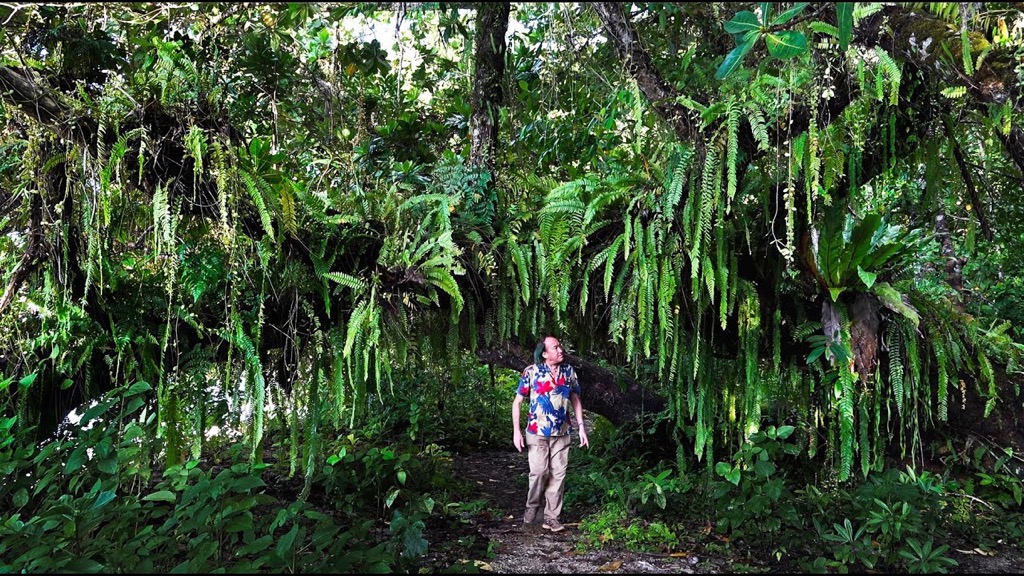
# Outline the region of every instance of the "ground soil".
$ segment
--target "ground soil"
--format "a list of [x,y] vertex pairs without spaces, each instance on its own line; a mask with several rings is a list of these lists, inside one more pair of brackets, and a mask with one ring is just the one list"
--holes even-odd
[[[679,549],[670,554],[643,553],[626,550],[616,545],[606,545],[600,550],[586,549],[580,544],[585,540],[579,528],[579,521],[594,511],[578,504],[564,508],[562,520],[568,528],[558,534],[543,530],[525,530],[522,521],[528,466],[524,452],[491,450],[454,455],[453,462],[458,476],[479,499],[473,509],[459,515],[456,521],[435,521],[429,524],[425,536],[432,544],[423,569],[439,572],[551,573],[801,573],[798,558],[782,564],[773,558],[759,558],[736,547],[723,546],[724,538],[714,533],[710,524],[695,525],[691,533],[683,536]],[[1018,543],[1007,543],[997,551],[974,550],[967,542],[948,554],[959,563],[950,573],[1024,573],[1024,557]]]

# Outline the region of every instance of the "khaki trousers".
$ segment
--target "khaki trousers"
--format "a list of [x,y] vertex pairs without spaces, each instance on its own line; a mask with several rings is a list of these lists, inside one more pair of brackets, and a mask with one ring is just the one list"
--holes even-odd
[[543,520],[557,520],[561,512],[563,501],[564,485],[571,439],[570,435],[548,437],[527,433],[524,438],[528,448],[529,472],[529,486],[526,505],[526,521],[537,521],[542,504],[543,506]]

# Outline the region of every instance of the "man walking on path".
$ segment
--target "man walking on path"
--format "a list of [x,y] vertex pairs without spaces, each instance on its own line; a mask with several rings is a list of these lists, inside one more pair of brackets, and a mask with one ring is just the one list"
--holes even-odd
[[[579,431],[580,447],[590,446],[584,426],[579,383],[573,366],[563,363],[563,350],[557,337],[547,336],[537,343],[534,356],[535,363],[523,371],[512,407],[513,443],[520,452],[527,445],[530,471],[524,525],[529,528],[535,526],[543,514],[543,528],[557,533],[565,528],[559,521],[562,506],[570,440],[569,406],[571,406]],[[523,399],[528,397],[530,401],[525,440],[520,425],[520,415]]]

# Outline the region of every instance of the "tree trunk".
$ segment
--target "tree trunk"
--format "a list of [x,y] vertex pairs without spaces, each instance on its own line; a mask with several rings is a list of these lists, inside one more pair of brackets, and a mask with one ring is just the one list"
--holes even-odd
[[973,212],[976,216],[984,238],[989,241],[993,241],[993,232],[987,216],[987,211],[978,192],[969,166],[963,154],[961,147],[953,135],[950,128],[950,143],[956,163],[960,172],[963,183],[968,194],[968,198]]
[[498,139],[499,111],[504,101],[502,87],[505,68],[506,43],[505,38],[508,26],[510,7],[508,1],[497,3],[481,3],[477,10],[476,19],[475,73],[470,124],[471,146],[470,159],[473,166],[493,171]]
[[960,311],[964,311],[964,289],[962,271],[962,262],[956,255],[949,230],[945,211],[941,204],[935,219],[935,225],[936,237],[940,244],[942,255],[945,260],[945,269],[947,281],[959,296],[955,304]]
[[879,314],[879,304],[876,297],[863,292],[858,292],[850,308],[851,324],[850,328],[851,350],[854,356],[854,367],[858,373],[862,383],[866,386],[874,373],[877,362],[877,357],[880,319]]

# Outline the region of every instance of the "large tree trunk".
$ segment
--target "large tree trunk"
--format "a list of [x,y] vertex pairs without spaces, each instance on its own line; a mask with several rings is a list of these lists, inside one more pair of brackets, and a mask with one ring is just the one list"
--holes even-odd
[[851,350],[854,355],[854,367],[858,374],[862,383],[866,386],[873,375],[877,364],[880,319],[879,312],[880,306],[876,297],[860,291],[855,297],[850,309],[850,324]]
[[506,42],[505,38],[508,26],[510,7],[508,2],[482,3],[477,10],[476,21],[475,70],[470,123],[471,145],[470,162],[477,167],[492,170],[498,141],[499,111],[504,101],[502,89],[505,66]]

